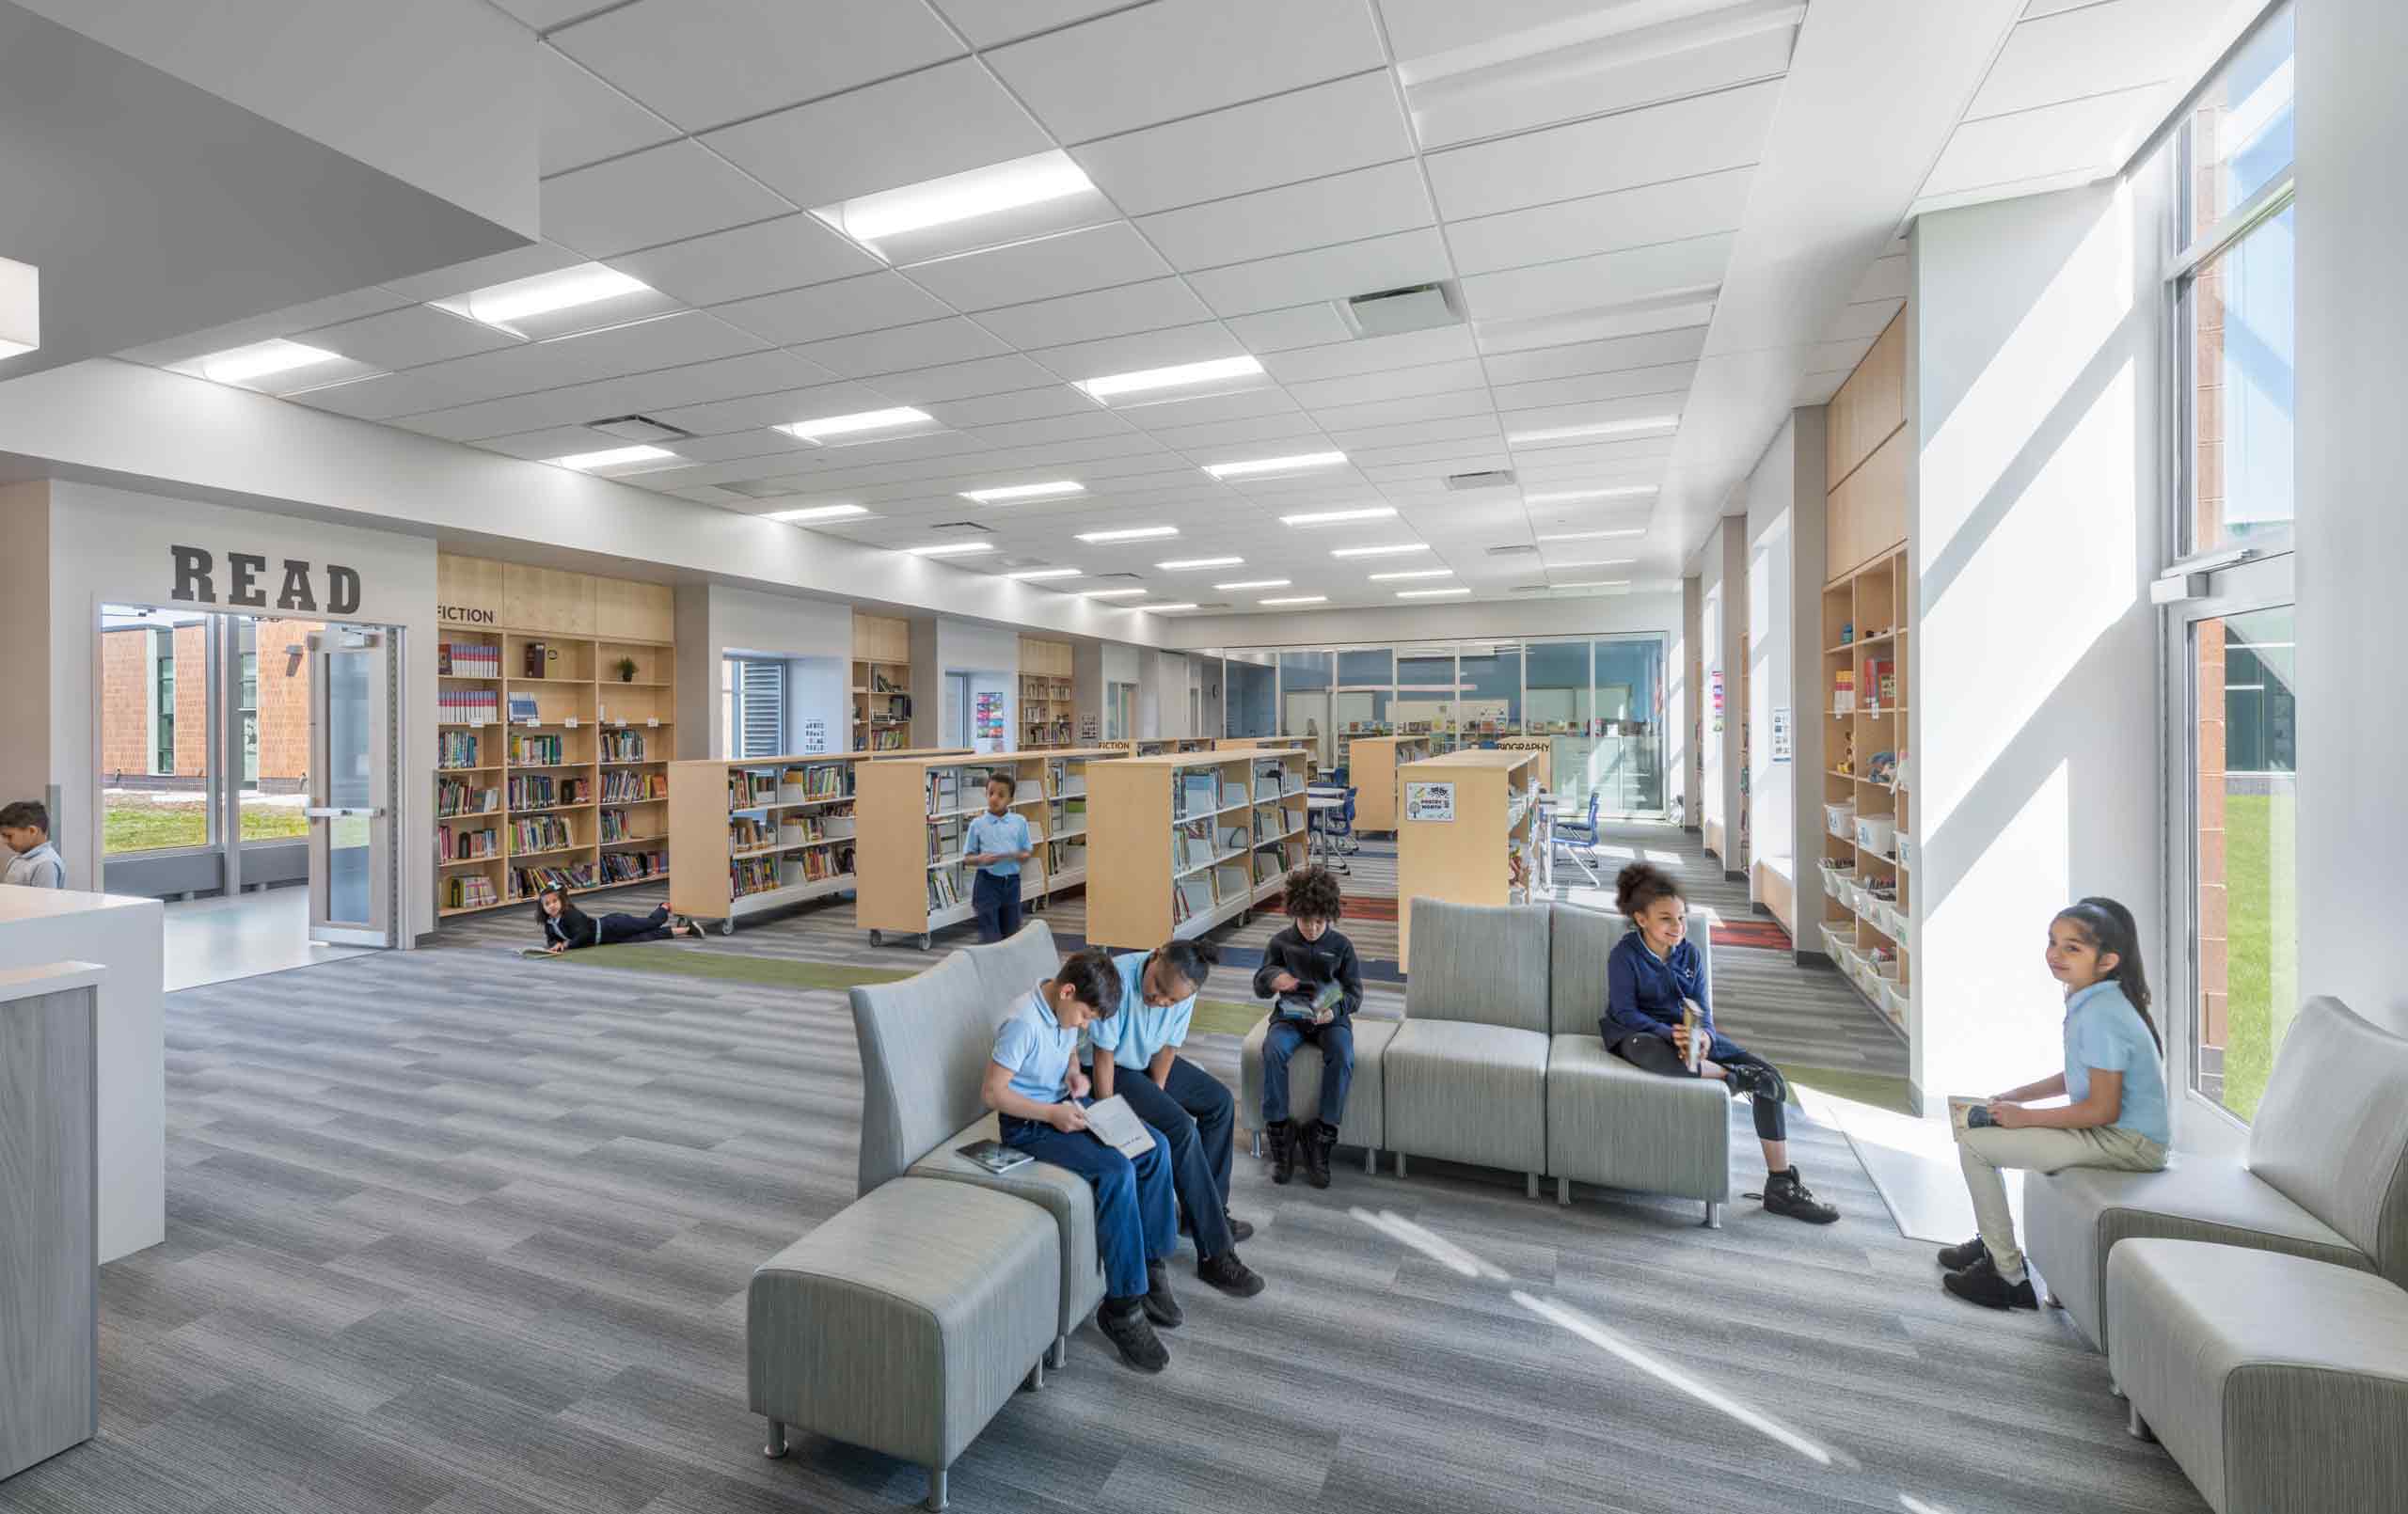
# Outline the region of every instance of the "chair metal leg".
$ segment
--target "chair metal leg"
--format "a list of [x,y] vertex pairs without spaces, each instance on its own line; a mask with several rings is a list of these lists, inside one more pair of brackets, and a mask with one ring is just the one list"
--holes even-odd
[[928,1470],[928,1486],[924,1506],[931,1514],[943,1514],[947,1506],[947,1469],[932,1465]]
[[1538,1198],[1540,1178],[1536,1172],[1526,1173],[1526,1198],[1534,1200]]
[[2060,1297],[2052,1290],[2044,1297],[2044,1302],[2049,1309],[2055,1311],[2063,1311],[2065,1306]]
[[1722,1206],[1719,1201],[1705,1201],[1703,1227],[1719,1229],[1722,1227]]
[[1405,1154],[1400,1149],[1395,1155],[1395,1163],[1396,1176],[1401,1180],[1407,1176],[1407,1159]]
[[2111,1396],[2121,1400],[2127,1396],[2118,1383],[2111,1378],[2109,1389]]
[[2128,1432],[2133,1439],[2146,1443],[2153,1443],[2158,1439],[2146,1422],[2136,1405],[2128,1407]]
[[1251,1147],[1251,1155],[1256,1159],[1261,1159],[1264,1154],[1263,1132],[1259,1128],[1252,1131]]
[[1024,1385],[1027,1390],[1034,1392],[1042,1391],[1045,1384],[1044,1377],[1045,1367],[1043,1359],[1041,1355],[1039,1360],[1032,1365],[1025,1380]]
[[1364,1154],[1364,1171],[1369,1175],[1376,1175],[1376,1148],[1366,1146]]
[[1572,1184],[1568,1177],[1559,1176],[1557,1180],[1557,1199],[1560,1206],[1568,1206],[1572,1201]]
[[773,1419],[768,1421],[767,1437],[762,1455],[769,1459],[783,1459],[787,1453],[788,1448],[786,1425]]

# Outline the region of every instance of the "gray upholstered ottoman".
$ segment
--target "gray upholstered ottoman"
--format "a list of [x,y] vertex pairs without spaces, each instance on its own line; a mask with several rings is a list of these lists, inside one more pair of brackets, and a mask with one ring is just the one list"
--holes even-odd
[[1060,1281],[1059,1230],[1053,1215],[1023,1200],[971,1184],[906,1176],[885,1183],[757,1269],[748,1293],[748,1373],[751,1408],[769,1420],[767,1455],[783,1456],[788,1426],[924,1464],[929,1474],[928,1509],[944,1508],[947,1469],[1025,1379],[1041,1384],[1041,1359],[1055,1338]]
[[[1357,1016],[1350,1017],[1354,1049],[1354,1065],[1339,1138],[1339,1144],[1363,1147],[1367,1173],[1374,1170],[1377,1150],[1386,1143],[1382,1057],[1400,1028],[1401,1021]],[[1267,1014],[1249,1030],[1243,1042],[1239,1121],[1255,1133],[1259,1152],[1264,1080],[1263,1044],[1271,1019]],[[1291,1117],[1300,1123],[1318,1117],[1323,1058],[1319,1046],[1309,1041],[1299,1046],[1289,1063]]]
[[906,1171],[911,1176],[968,1183],[1004,1192],[1038,1206],[1055,1218],[1060,1238],[1060,1282],[1056,1342],[1048,1364],[1058,1368],[1066,1364],[1069,1335],[1104,1299],[1105,1285],[1097,1236],[1094,1191],[1084,1177],[1065,1167],[1034,1160],[999,1175],[958,1155],[958,1148],[978,1140],[1000,1140],[999,1116],[991,1112],[929,1151]]
[[2285,1254],[2188,1240],[2134,1238],[2119,1241],[2107,1255],[2107,1347],[2112,1369],[2129,1400],[2135,1433],[2152,1430],[2219,1514],[2398,1514],[2408,1492],[2408,1292],[2372,1273]]
[[1556,1177],[1559,1203],[1569,1205],[1573,1181],[1703,1200],[1706,1225],[1719,1225],[1719,1208],[1728,1201],[1730,1098],[1722,1081],[1654,1076],[1609,1053],[1596,1034],[1554,1034],[1546,1068],[1546,1173]]

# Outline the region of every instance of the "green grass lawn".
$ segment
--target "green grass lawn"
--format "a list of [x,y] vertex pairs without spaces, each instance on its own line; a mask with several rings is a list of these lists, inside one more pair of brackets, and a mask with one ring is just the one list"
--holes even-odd
[[2252,1118],[2266,1086],[2279,1035],[2296,1006],[2291,938],[2295,923],[2288,905],[2278,913],[2273,891],[2278,882],[2289,894],[2295,818],[2295,799],[2289,796],[2232,796],[2226,798],[2227,964],[2227,1026],[2224,1060],[2224,1105],[2244,1119]]
[[[148,851],[200,846],[207,844],[208,806],[198,802],[160,802],[121,795],[107,798],[103,826],[104,855],[113,856]],[[296,808],[246,806],[243,812],[243,839],[247,842],[298,837],[307,834],[307,823]]]

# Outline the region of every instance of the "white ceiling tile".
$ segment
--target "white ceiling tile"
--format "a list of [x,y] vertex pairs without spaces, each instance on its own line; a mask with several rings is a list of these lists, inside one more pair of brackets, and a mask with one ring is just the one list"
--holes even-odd
[[1417,131],[1425,149],[1498,136],[1564,120],[1706,94],[1751,81],[1778,78],[1789,65],[1796,27],[1785,24],[1591,70],[1561,71],[1505,86],[1465,89],[1444,80],[1408,91]]
[[860,332],[939,319],[952,313],[945,305],[896,273],[879,272],[716,306],[712,313],[777,344],[793,345]]
[[1166,447],[1188,453],[1203,449],[1217,450],[1251,442],[1320,434],[1320,428],[1311,418],[1297,410],[1268,415],[1168,427],[1149,427],[1149,432]]
[[1350,450],[1350,458],[1368,477],[1379,481],[1395,476],[1394,470],[1440,477],[1452,473],[1476,471],[1510,465],[1501,440],[1426,439]]
[[1516,321],[1473,322],[1474,342],[1485,355],[1533,351],[1709,325],[1714,318],[1717,297],[1696,292],[1588,311],[1562,312]]
[[450,297],[499,284],[555,271],[589,260],[584,255],[545,240],[517,248],[403,278],[386,280],[383,287],[407,302],[421,302]]
[[1049,150],[1055,144],[977,61],[961,59],[711,133],[704,142],[806,209]]
[[932,0],[975,47],[986,48],[1039,32],[1051,30],[1123,7],[1129,0]]
[[1577,403],[1634,395],[1685,393],[1694,382],[1699,364],[1684,362],[1519,383],[1492,385],[1491,393],[1499,410],[1517,410],[1547,405]]
[[1500,423],[1493,414],[1474,413],[1446,418],[1328,430],[1329,439],[1358,464],[1366,461],[1365,454],[1380,449],[1426,443],[1486,442],[1501,445],[1503,432]]
[[1832,371],[1828,373],[1804,375],[1799,382],[1794,402],[1802,406],[1808,406],[1828,403],[1848,376],[1843,371]]
[[779,466],[792,466],[796,457],[813,452],[810,445],[785,434],[763,427],[714,435],[699,435],[671,444],[674,451],[698,463],[722,463],[766,458],[776,458]]
[[1418,164],[1408,160],[1147,216],[1137,225],[1176,268],[1193,270],[1248,260],[1431,225],[1434,219]]
[[808,213],[798,213],[609,259],[610,265],[689,304],[703,306],[826,281],[881,268],[880,262]]
[[1905,299],[1909,292],[1909,255],[1898,253],[1876,259],[1849,295],[1850,304],[1881,299]]
[[1181,278],[1166,277],[981,311],[979,322],[1006,340],[1022,348],[1096,339],[1211,321],[1211,312]]
[[1738,229],[1742,222],[1755,169],[1745,167],[1450,223],[1446,229],[1458,271],[1465,276]]
[[915,265],[904,271],[914,282],[963,312],[1047,299],[1107,286],[1134,283],[1168,275],[1170,270],[1129,222],[1116,222]]
[[1802,369],[1809,373],[1829,371],[1852,372],[1874,344],[1877,337],[1860,337],[1829,340],[1813,344],[1804,349]]
[[2112,0],[2023,22],[2013,29],[1965,116],[1975,120],[2167,80],[2190,63],[2205,28],[2214,21],[2217,7],[2195,0]]
[[1679,291],[1710,289],[1719,285],[1736,239],[1731,232],[1466,276],[1460,283],[1468,314],[1477,322],[1513,321],[1623,304]]
[[582,384],[615,376],[721,358],[762,347],[760,340],[702,312],[688,311],[575,337],[517,346],[445,362],[418,371],[441,378],[462,402]]
[[1474,357],[1476,354],[1469,328],[1460,324],[1383,337],[1356,339],[1276,354],[1265,359],[1264,368],[1282,383],[1293,384]]
[[1207,304],[1225,317],[1391,289],[1447,278],[1450,271],[1442,239],[1436,229],[1421,229],[1189,275],[1189,281]]
[[1260,355],[1353,339],[1353,332],[1332,303],[1322,302],[1233,317],[1225,323],[1248,351]]
[[1413,154],[1414,144],[1391,81],[1383,71],[1348,79],[1079,147],[1070,154],[1126,214],[1138,215],[1402,159]]
[[745,395],[792,388],[832,379],[829,371],[784,350],[772,349],[715,360],[563,387],[510,400],[467,403],[412,418],[413,428],[463,440],[628,414],[646,413]]
[[2147,109],[2163,93],[2158,86],[2146,87],[1959,125],[1920,192],[1926,197],[2087,169],[2111,171],[2136,142]]
[[1676,394],[1643,394],[1603,400],[1499,411],[1501,422],[1508,434],[1552,429],[1587,426],[1601,423],[1654,419],[1681,414],[1683,396]]
[[160,366],[184,362],[198,356],[400,308],[410,301],[386,289],[372,286],[365,290],[331,296],[122,352],[116,355],[127,361]]
[[575,426],[559,426],[487,438],[474,443],[479,449],[523,459],[545,460],[594,450],[612,445],[611,440],[587,428]]
[[548,46],[538,48],[539,170],[545,177],[673,139],[681,134],[677,128],[630,99],[566,55]]
[[541,214],[547,236],[597,259],[789,213],[794,208],[691,140],[676,142],[545,181],[541,187]]
[[1780,90],[1779,82],[1769,82],[1426,155],[1426,159],[1441,215],[1450,221],[1751,165],[1758,161]]
[[1906,303],[1902,298],[1853,303],[1844,306],[1825,334],[1828,340],[1880,336]]
[[807,6],[782,0],[642,0],[551,34],[547,40],[689,133],[831,94],[959,55],[964,49],[943,21],[920,0],[815,0]]
[[517,344],[516,339],[488,325],[452,315],[428,306],[415,305],[302,334],[299,340],[390,371],[398,371]]
[[[1076,382],[1101,376],[1170,367],[1243,355],[1233,337],[1218,323],[1199,323],[1035,349],[1029,355],[1069,382]],[[1145,408],[1124,404],[1123,408]]]
[[925,367],[883,374],[874,379],[874,386],[898,402],[920,405],[1050,386],[1058,382],[1055,376],[1022,355],[1009,355]]
[[943,424],[963,430],[1053,416],[1069,416],[1091,410],[1095,407],[1084,395],[1063,384],[1049,384],[1042,386],[942,402],[929,402],[925,407]]
[[385,420],[445,405],[451,398],[450,386],[440,378],[430,376],[437,370],[424,370],[415,372],[385,375],[286,396],[290,402],[363,419]]
[[1276,386],[1166,402],[1123,411],[1132,422],[1152,432],[1223,420],[1296,412],[1299,408],[1291,398]]
[[798,348],[804,355],[843,376],[856,377],[956,362],[992,355],[1005,351],[1004,344],[965,319],[957,317],[844,337]]
[[649,408],[645,413],[657,420],[706,435],[768,428],[800,420],[888,407],[886,397],[866,386],[849,383],[809,386],[725,398],[692,405]]
[[1492,384],[1523,382],[1696,360],[1702,355],[1708,328],[1703,325],[1509,354],[1488,355],[1484,362]]
[[1493,414],[1494,404],[1486,389],[1462,389],[1349,404],[1324,406],[1312,414],[1325,430],[1349,430],[1428,420]]
[[1374,69],[1386,62],[1377,30],[1362,0],[1160,0],[996,50],[985,58],[1055,135],[1067,143],[1083,142]]
[[1486,381],[1481,363],[1474,358],[1307,382],[1291,382],[1286,386],[1292,398],[1309,410],[1470,389],[1484,389]]
[[1092,409],[1085,413],[1000,423],[982,427],[967,433],[981,446],[994,448],[1038,447],[1051,442],[1081,440],[1106,436],[1126,435],[1135,430],[1124,420],[1108,412]]

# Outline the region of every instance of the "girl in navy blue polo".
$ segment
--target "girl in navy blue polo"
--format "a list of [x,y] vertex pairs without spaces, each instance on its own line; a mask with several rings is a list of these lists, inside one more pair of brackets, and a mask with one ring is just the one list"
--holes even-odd
[[[1642,860],[1624,867],[1617,876],[1617,908],[1632,924],[1608,958],[1607,1008],[1599,1026],[1608,1050],[1643,1070],[1664,1076],[1722,1080],[1734,1094],[1750,1096],[1768,1174],[1763,1200],[1766,1210],[1813,1223],[1830,1223],[1839,1216],[1835,1207],[1815,1198],[1789,1159],[1785,1142],[1785,1082],[1772,1065],[1719,1033],[1713,1024],[1709,985],[1700,953],[1686,938],[1687,905],[1672,876]],[[1701,1031],[1708,1039],[1691,1070],[1684,1001],[1695,1004]]]

